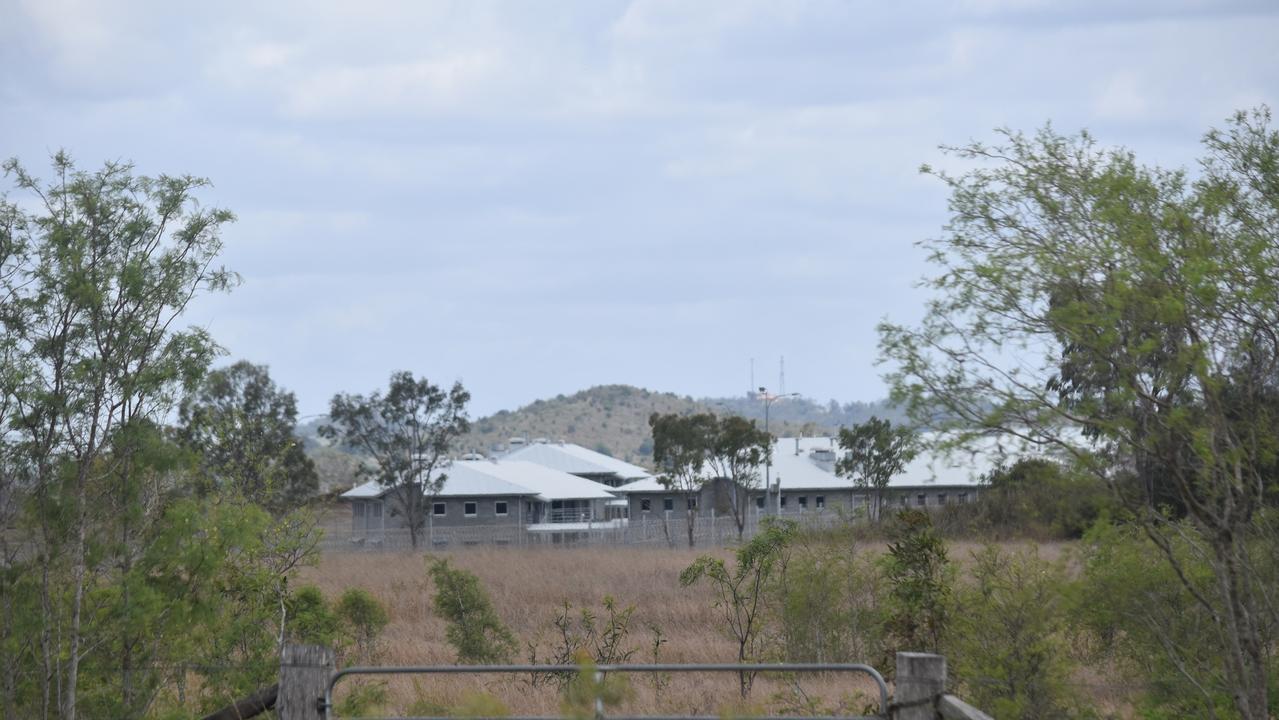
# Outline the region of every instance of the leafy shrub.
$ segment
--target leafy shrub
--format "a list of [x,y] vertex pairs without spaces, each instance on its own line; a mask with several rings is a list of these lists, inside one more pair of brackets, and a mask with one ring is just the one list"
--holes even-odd
[[514,636],[497,615],[488,596],[475,575],[464,570],[450,567],[447,560],[434,560],[428,569],[436,589],[433,601],[435,612],[447,622],[446,638],[458,654],[458,662],[465,664],[489,664],[507,662],[517,646]]
[[367,591],[357,588],[350,588],[344,592],[336,606],[336,612],[355,647],[358,661],[367,663],[373,661],[377,654],[377,641],[382,631],[388,623],[388,618],[385,608]]
[[339,620],[318,588],[312,585],[300,587],[289,600],[288,608],[290,621],[287,627],[287,634],[290,642],[331,646],[337,643],[340,626]]
[[906,509],[894,515],[889,525],[890,542],[887,553],[880,558],[879,564],[888,586],[885,628],[891,647],[900,650],[935,652],[939,651],[950,617],[950,607],[954,571],[948,558],[945,543],[935,529],[928,513],[913,509]]
[[975,554],[971,585],[959,589],[948,650],[954,675],[965,684],[964,699],[995,717],[1030,720],[1068,717],[1069,695],[1065,682],[1071,669],[1067,636],[1068,581],[1063,564],[1043,562],[1034,551],[1011,553],[989,546]]

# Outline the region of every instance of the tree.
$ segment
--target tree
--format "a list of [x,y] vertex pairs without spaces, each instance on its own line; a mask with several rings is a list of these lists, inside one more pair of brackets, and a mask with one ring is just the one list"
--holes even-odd
[[1035,720],[1070,717],[1070,650],[1064,636],[1069,613],[1067,608],[1068,584],[1064,563],[1042,561],[1034,551],[1004,552],[992,544],[973,554],[972,585],[958,590],[952,642],[947,645],[955,676],[961,682],[969,681],[964,690],[965,699],[999,717]]
[[342,594],[334,608],[335,614],[355,646],[357,661],[365,664],[373,662],[377,655],[377,641],[381,633],[389,621],[386,610],[378,600],[362,588],[349,588]]
[[[922,323],[914,327],[884,323],[880,329],[883,356],[897,366],[890,379],[895,400],[907,403],[915,420],[939,428],[945,448],[990,435],[1065,452],[1087,471],[1105,481],[1212,623],[1236,713],[1247,720],[1259,720],[1269,713],[1268,673],[1273,671],[1262,629],[1278,621],[1270,592],[1252,569],[1277,550],[1273,529],[1279,383],[1279,144],[1267,108],[1236,114],[1224,129],[1207,132],[1198,174],[1142,166],[1129,150],[1100,150],[1086,133],[1067,138],[1046,128],[1032,137],[1007,131],[998,145],[973,144],[948,151],[983,166],[957,175],[924,168],[949,187],[952,218],[941,238],[925,244],[940,271],[925,282],[935,293]],[[1177,549],[1185,544],[1210,566],[1211,584],[1192,579]]]
[[363,467],[361,471],[392,490],[393,511],[402,517],[409,531],[412,546],[416,548],[427,519],[431,499],[439,493],[447,479],[444,469],[453,443],[470,428],[465,408],[470,396],[458,381],[446,391],[424,379],[415,379],[410,371],[392,372],[386,395],[376,391],[368,396],[339,394],[332,398],[329,415],[331,424],[320,426],[321,436],[360,448],[375,460],[376,468]]
[[[45,184],[15,160],[5,162],[4,171],[27,201],[19,205],[0,198],[0,351],[4,352],[3,419],[7,487],[0,487],[0,495],[19,494],[33,506],[32,538],[41,561],[27,571],[36,573],[41,604],[35,654],[38,658],[41,714],[56,711],[65,720],[77,718],[82,664],[97,658],[101,648],[86,644],[86,599],[98,576],[128,576],[143,536],[136,525],[117,526],[113,552],[96,554],[94,530],[105,508],[124,504],[107,479],[129,494],[129,468],[136,449],[129,441],[143,435],[124,431],[168,413],[177,393],[195,384],[216,352],[216,344],[200,329],[177,330],[177,321],[193,297],[204,290],[230,288],[236,276],[212,265],[221,247],[219,229],[233,218],[227,210],[198,206],[194,194],[208,183],[190,176],[137,177],[128,163],[109,163],[95,172],[79,171],[65,152],[52,157],[54,180]],[[122,691],[126,705],[133,705],[127,680]]]
[[883,492],[893,477],[901,473],[918,452],[915,433],[908,428],[894,425],[888,420],[873,416],[867,421],[849,428],[840,428],[838,442],[845,455],[836,464],[836,475],[852,478],[858,487],[873,489],[873,515],[877,521],[882,515]]
[[945,544],[934,528],[928,512],[908,508],[894,516],[889,528],[889,549],[879,561],[889,588],[888,607],[884,628],[898,648],[937,653],[942,643],[950,617],[950,603],[952,592],[952,571]]
[[663,486],[680,494],[685,500],[688,547],[695,546],[695,530],[700,492],[707,480],[705,471],[717,420],[713,414],[705,413],[690,415],[667,414],[662,416],[654,412],[649,419],[653,440],[654,463],[660,471],[659,480]]
[[[701,556],[680,574],[680,585],[689,586],[703,579],[711,583],[716,595],[715,605],[722,615],[729,633],[738,644],[738,663],[758,662],[763,645],[762,634],[769,586],[775,577],[784,573],[787,549],[797,532],[797,523],[787,520],[764,522],[762,531],[737,550],[735,567],[730,571],[723,559],[712,556]],[[754,673],[740,672],[739,679],[741,696],[745,698],[750,692]]]
[[713,475],[728,482],[730,497],[730,509],[736,525],[739,539],[743,536],[751,499],[751,491],[759,486],[759,468],[765,461],[771,451],[771,435],[756,427],[755,422],[738,416],[729,416],[717,420],[710,439],[707,465]]
[[293,394],[278,387],[270,377],[266,366],[240,361],[231,366],[210,372],[198,390],[182,402],[180,409],[180,438],[200,453],[203,468],[218,489],[233,490],[277,513],[296,507],[310,499],[318,489],[318,477],[315,466],[305,453],[301,441],[294,433],[297,416],[296,399]]
[[433,560],[428,570],[435,587],[433,606],[436,612],[447,623],[446,638],[457,652],[459,664],[494,664],[508,661],[516,646],[515,638],[497,615],[487,594],[475,575],[464,570],[450,567],[447,560]]

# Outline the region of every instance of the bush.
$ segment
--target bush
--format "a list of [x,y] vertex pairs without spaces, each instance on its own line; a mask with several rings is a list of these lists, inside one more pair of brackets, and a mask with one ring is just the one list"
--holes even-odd
[[964,699],[995,717],[1031,720],[1068,717],[1068,694],[1065,683],[1071,671],[1066,636],[1068,582],[1063,564],[1045,562],[1033,551],[1012,554],[990,545],[974,555],[973,584],[958,590],[952,637],[948,646],[955,678],[965,683]]
[[890,543],[886,554],[880,558],[879,565],[888,586],[885,628],[892,648],[908,651],[938,652],[949,621],[954,571],[948,559],[945,543],[936,531],[927,512],[907,508],[894,515],[889,526]]
[[337,643],[340,626],[339,620],[318,588],[311,585],[300,587],[289,601],[288,608],[290,619],[287,631],[290,642],[331,646]]
[[858,662],[883,656],[883,584],[878,570],[870,559],[858,556],[852,543],[833,542],[829,537],[806,535],[796,544],[770,599],[785,660],[789,662]]
[[1008,467],[999,467],[984,477],[987,485],[978,496],[975,513],[968,513],[979,530],[998,538],[1025,536],[1041,538],[1079,538],[1112,504],[1110,492],[1103,482],[1094,477],[1077,473],[1055,461],[1037,458],[1021,460]]
[[446,639],[456,650],[459,664],[490,664],[508,662],[516,647],[515,637],[498,617],[489,598],[475,575],[464,570],[450,567],[445,559],[430,562],[429,573],[436,587],[433,603],[436,613],[447,622]]
[[336,612],[355,647],[359,662],[369,663],[375,659],[377,654],[377,639],[388,622],[386,610],[370,593],[358,588],[350,588],[343,593],[336,607]]

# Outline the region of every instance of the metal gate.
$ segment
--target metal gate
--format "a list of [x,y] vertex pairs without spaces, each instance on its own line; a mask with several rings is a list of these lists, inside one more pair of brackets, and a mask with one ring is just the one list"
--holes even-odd
[[[835,717],[809,716],[814,720],[881,720],[888,717],[889,706],[887,685],[882,675],[872,667],[862,664],[792,663],[788,664],[619,664],[586,666],[596,673],[596,680],[600,681],[609,673],[635,674],[642,673],[689,673],[696,672],[729,673],[853,673],[870,676],[878,687],[879,713],[872,716],[843,716]],[[504,674],[579,674],[585,667],[574,665],[502,665],[438,666],[371,667],[352,667],[333,672],[330,676],[320,703],[325,720],[334,720],[333,693],[338,682],[345,677],[361,675]],[[595,714],[597,720],[675,720],[722,720],[721,716],[648,716],[606,715],[603,700],[596,697]],[[503,720],[560,720],[559,716],[509,716]],[[795,716],[757,716],[738,720],[796,720]],[[403,720],[448,720],[444,718],[404,718]]]

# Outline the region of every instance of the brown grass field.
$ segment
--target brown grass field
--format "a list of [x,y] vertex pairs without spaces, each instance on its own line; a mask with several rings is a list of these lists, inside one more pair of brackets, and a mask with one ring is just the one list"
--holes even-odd
[[[652,662],[650,626],[658,626],[666,639],[657,658],[661,662],[691,663],[734,662],[737,645],[722,631],[709,586],[680,587],[678,573],[702,553],[729,554],[727,550],[596,548],[515,549],[511,548],[471,549],[440,554],[480,578],[500,616],[521,642],[550,647],[553,617],[565,602],[602,613],[601,598],[611,594],[621,606],[634,605],[629,646],[637,649],[631,662]],[[445,627],[430,605],[433,594],[425,553],[388,553],[384,554],[330,554],[303,573],[302,581],[317,585],[332,599],[348,587],[360,587],[370,592],[386,606],[391,620],[382,637],[377,663],[381,665],[452,664],[456,655],[444,639]],[[458,708],[481,694],[497,697],[512,712],[551,715],[560,712],[558,693],[553,687],[532,687],[523,676],[424,676],[387,679],[384,713],[403,713],[422,700],[441,708]],[[748,706],[751,710],[798,714],[861,713],[875,697],[871,681],[857,675],[834,675],[788,680],[760,675]],[[658,692],[649,676],[632,676],[630,697],[620,709],[624,712],[672,714],[728,714],[742,709],[735,674],[672,675]],[[957,542],[950,544],[950,556],[963,563],[977,544]],[[1065,545],[1040,545],[1040,555],[1048,560],[1061,556]],[[863,552],[880,553],[882,547],[866,546]],[[528,662],[526,650],[515,661]]]

